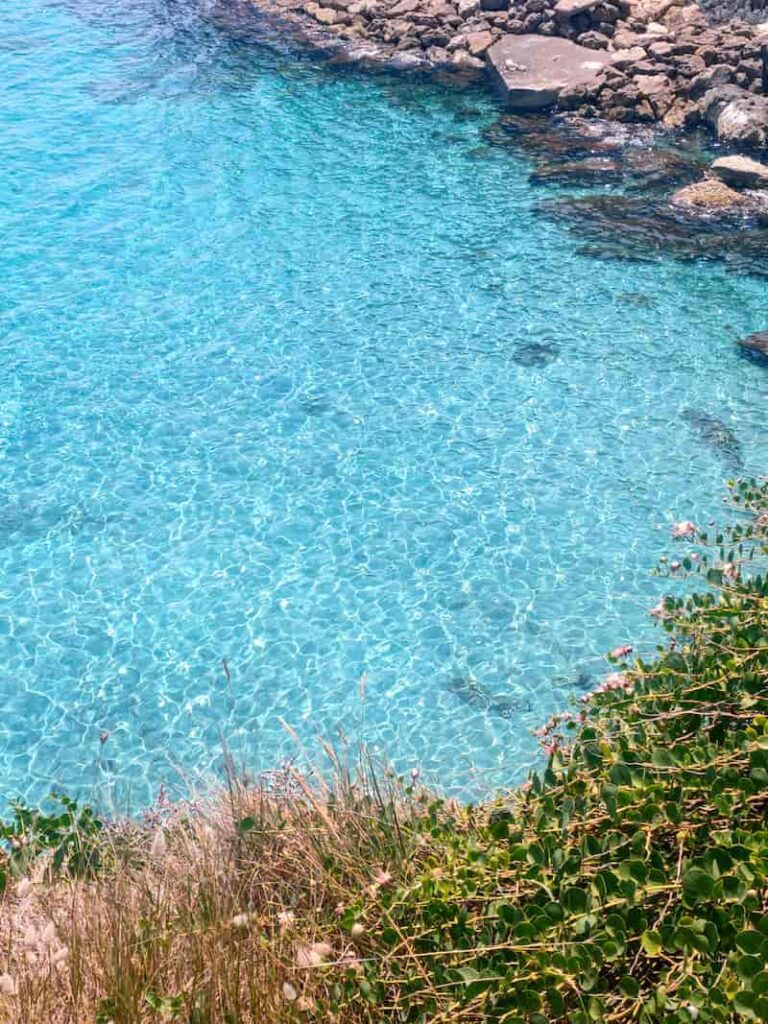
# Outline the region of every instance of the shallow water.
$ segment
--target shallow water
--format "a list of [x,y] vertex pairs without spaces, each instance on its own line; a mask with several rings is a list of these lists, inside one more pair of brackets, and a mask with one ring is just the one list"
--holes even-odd
[[578,254],[575,238],[534,211],[543,193],[526,182],[531,165],[520,155],[483,146],[481,134],[498,112],[483,94],[333,71],[304,56],[218,29],[191,3],[6,0],[0,84],[2,273],[0,373],[0,774],[4,796],[42,797],[54,786],[136,806],[165,784],[195,783],[221,767],[222,740],[254,769],[273,768],[297,749],[282,720],[312,749],[315,737],[363,739],[405,770],[415,764],[447,790],[475,793],[518,780],[537,753],[529,731],[606,668],[602,652],[630,638],[649,651],[658,640],[646,613],[664,587],[648,570],[668,547],[669,523],[716,513],[729,466],[680,416],[688,408],[718,417],[736,434],[747,470],[766,469],[768,373],[734,354],[733,338],[767,325],[766,282],[729,273],[716,264],[596,262]]

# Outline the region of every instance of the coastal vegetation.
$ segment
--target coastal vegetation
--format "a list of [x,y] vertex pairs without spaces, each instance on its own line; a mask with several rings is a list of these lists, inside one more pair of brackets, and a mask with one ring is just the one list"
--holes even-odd
[[[705,530],[688,521],[672,530],[679,554],[658,564],[673,593],[652,610],[666,636],[655,659],[634,659],[627,645],[608,654],[612,669],[594,691],[541,727],[545,765],[519,788],[475,807],[440,798],[420,786],[418,777],[396,778],[361,755],[353,769],[329,748],[329,772],[285,769],[255,785],[232,766],[226,788],[207,799],[174,804],[162,799],[140,819],[108,823],[66,798],[44,812],[18,805],[2,832],[0,1020],[36,1024],[138,1024],[175,1021],[190,1024],[250,1024],[288,1021],[387,1022],[667,1022],[768,1020],[768,575],[768,482],[732,484],[728,528]],[[677,580],[687,574],[701,581],[683,591]]]

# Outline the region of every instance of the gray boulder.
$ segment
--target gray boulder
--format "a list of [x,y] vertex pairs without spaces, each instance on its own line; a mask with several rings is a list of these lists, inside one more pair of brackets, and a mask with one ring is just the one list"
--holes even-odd
[[541,111],[555,106],[562,92],[597,87],[600,74],[611,58],[607,51],[591,50],[561,38],[535,35],[505,35],[487,50],[487,59],[490,74],[508,109],[521,112]]
[[726,184],[734,188],[753,189],[768,189],[768,165],[764,164],[745,156],[734,155],[718,158],[712,163],[710,171]]
[[762,148],[768,146],[768,98],[751,93],[735,85],[726,85],[709,90],[701,100],[700,111],[704,120],[714,131],[718,140],[739,145]]

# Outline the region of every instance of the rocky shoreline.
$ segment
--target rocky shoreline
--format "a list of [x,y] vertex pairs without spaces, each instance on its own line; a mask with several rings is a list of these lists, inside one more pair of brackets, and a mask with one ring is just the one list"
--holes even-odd
[[[765,23],[752,24],[743,17],[720,25],[713,21],[712,10],[684,0],[321,0],[248,0],[263,11],[277,17],[312,46],[331,54],[335,60],[412,72],[431,71],[474,80],[487,75],[497,84],[509,110],[559,109],[620,122],[659,123],[672,129],[706,124],[718,139],[743,148],[768,148],[768,8]],[[764,0],[739,0],[758,5]]]

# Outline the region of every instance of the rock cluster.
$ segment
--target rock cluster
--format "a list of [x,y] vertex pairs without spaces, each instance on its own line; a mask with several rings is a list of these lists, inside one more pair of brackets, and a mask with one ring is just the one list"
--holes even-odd
[[[621,121],[661,121],[672,128],[706,123],[713,126],[713,91],[728,89],[731,103],[738,97],[743,105],[750,106],[750,118],[761,116],[765,105],[765,123],[768,128],[768,103],[764,99],[764,49],[768,39],[760,30],[744,24],[710,26],[698,6],[675,0],[642,0],[623,21],[619,21],[608,39],[604,31],[592,35],[589,45],[611,46],[612,60],[594,89],[561,97],[561,105]],[[763,144],[763,140],[756,138],[731,140]],[[575,36],[582,45],[589,43],[583,34]],[[573,3],[577,0],[558,0],[558,4]]]
[[[624,124],[563,113],[545,116],[505,114],[482,132],[485,144],[518,153],[537,164],[529,179],[542,189],[542,198],[534,205],[537,213],[566,227],[578,240],[577,253],[591,258],[643,262],[666,259],[721,261],[727,269],[768,279],[768,188],[756,184],[768,175],[768,164],[733,156],[709,162],[694,138],[680,134],[660,133],[651,126]],[[729,182],[722,181],[724,163]]]
[[[511,37],[561,37],[597,54],[605,67],[590,79],[560,89],[556,104],[562,109],[624,122],[662,122],[671,128],[709,123],[721,138],[753,145],[768,145],[768,26],[736,22],[712,25],[698,4],[684,0],[321,0],[251,0],[263,7],[310,22],[324,37],[335,41],[344,57],[359,61],[382,63],[401,69],[437,68],[478,76],[484,72],[492,48]],[[744,139],[729,135],[729,126],[742,119],[746,110],[751,121],[764,118],[764,126]]]

